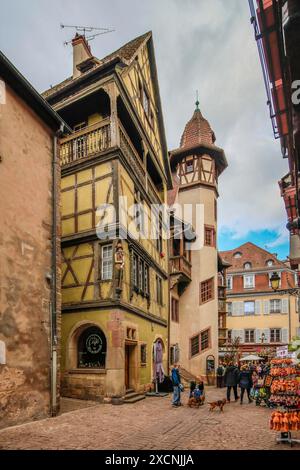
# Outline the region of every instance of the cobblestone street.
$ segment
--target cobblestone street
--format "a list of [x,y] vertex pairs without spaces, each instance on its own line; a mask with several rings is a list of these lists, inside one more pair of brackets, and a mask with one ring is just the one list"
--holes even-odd
[[[170,396],[165,397],[149,397],[133,405],[129,404],[120,406],[106,405],[92,405],[91,401],[86,408],[80,408],[84,403],[78,404],[70,400],[63,404],[66,412],[57,417],[10,428],[0,431],[0,449],[114,449],[118,450],[135,449],[187,450],[198,449],[247,449],[280,450],[291,449],[286,445],[275,443],[276,433],[269,430],[269,422],[270,410],[265,408],[246,403],[242,406],[238,403],[225,404],[224,413],[217,411],[210,412],[207,403],[202,407],[198,409],[186,407],[174,408],[170,406]],[[225,394],[225,389],[219,390],[212,388],[206,392],[207,401],[223,398]],[[187,403],[187,391],[183,395],[183,404]],[[295,445],[293,449],[299,449],[299,445]],[[71,411],[74,407],[79,409]]]

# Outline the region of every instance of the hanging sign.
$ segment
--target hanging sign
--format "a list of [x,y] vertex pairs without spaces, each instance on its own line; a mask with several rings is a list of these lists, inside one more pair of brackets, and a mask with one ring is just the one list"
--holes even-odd
[[288,346],[278,346],[280,347],[276,347],[276,356],[280,358],[284,358],[288,357]]

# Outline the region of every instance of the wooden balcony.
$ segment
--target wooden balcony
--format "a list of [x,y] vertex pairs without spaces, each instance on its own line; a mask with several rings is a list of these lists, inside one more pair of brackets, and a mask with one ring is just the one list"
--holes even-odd
[[169,265],[170,281],[171,289],[176,283],[178,286],[178,294],[181,295],[191,281],[191,263],[183,256],[174,256],[169,258]]
[[60,140],[60,158],[61,166],[67,165],[76,161],[91,157],[111,147],[111,134],[110,119],[106,119],[94,124],[70,135]]

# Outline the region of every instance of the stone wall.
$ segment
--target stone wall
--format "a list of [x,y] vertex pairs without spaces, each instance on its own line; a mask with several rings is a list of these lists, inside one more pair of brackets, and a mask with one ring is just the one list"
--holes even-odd
[[[52,170],[51,166],[53,143],[52,134],[31,109],[6,85],[6,104],[0,106],[0,210],[1,216],[0,237],[0,340],[5,351],[0,360],[0,427],[18,424],[28,420],[41,418],[49,415],[50,405],[50,337],[51,285],[47,278],[51,273],[52,190]],[[58,323],[60,323],[60,294],[58,300]],[[58,278],[58,294],[60,287],[60,282]]]
[[105,393],[106,374],[104,370],[103,373],[86,373],[78,371],[78,373],[71,371],[73,372],[66,372],[63,374],[62,381],[61,392],[63,396],[68,397],[89,400],[103,401]]

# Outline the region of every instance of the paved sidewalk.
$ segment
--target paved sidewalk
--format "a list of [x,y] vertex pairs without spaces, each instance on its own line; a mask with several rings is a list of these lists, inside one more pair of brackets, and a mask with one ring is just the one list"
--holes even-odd
[[[198,409],[186,407],[175,408],[170,405],[170,396],[166,397],[149,397],[135,404],[116,406],[106,404],[101,405],[89,403],[89,406],[64,413],[57,417],[5,429],[0,431],[0,449],[144,449],[148,450],[157,449],[165,450],[198,449],[238,449],[289,450],[289,446],[275,443],[276,432],[269,430],[269,419],[271,411],[267,408],[257,407],[254,403],[241,405],[237,403],[225,404],[224,413],[217,411],[209,412],[209,407],[207,403]],[[209,388],[206,393],[206,402],[225,397],[225,389]],[[183,403],[187,403],[188,392],[184,392],[183,397]],[[83,405],[74,403],[69,409]],[[299,445],[292,448],[300,449]]]

